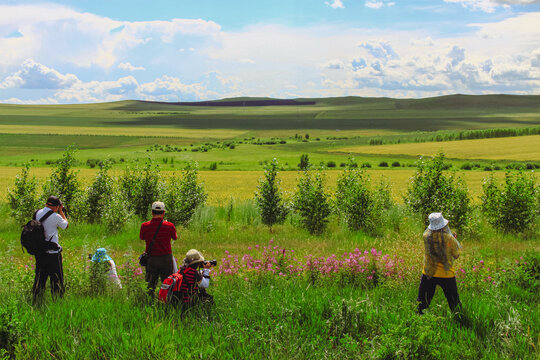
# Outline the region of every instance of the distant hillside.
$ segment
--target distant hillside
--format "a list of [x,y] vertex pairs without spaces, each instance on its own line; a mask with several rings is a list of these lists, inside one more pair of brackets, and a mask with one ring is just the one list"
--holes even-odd
[[302,101],[291,99],[250,99],[248,98],[243,100],[241,99],[220,100],[212,101],[188,102],[183,102],[161,103],[165,104],[187,106],[211,106],[220,107],[225,106],[229,107],[264,106],[293,106],[314,105],[317,103],[314,101]]
[[0,126],[80,126],[103,127],[107,126],[154,127],[185,129],[285,130],[307,130],[311,129],[332,130],[386,130],[403,132],[414,131],[459,130],[540,126],[540,96],[492,95],[452,95],[421,99],[404,99],[352,97],[283,99],[259,98],[233,98],[211,101],[174,103],[142,101],[125,101],[95,104],[51,105],[0,105]]

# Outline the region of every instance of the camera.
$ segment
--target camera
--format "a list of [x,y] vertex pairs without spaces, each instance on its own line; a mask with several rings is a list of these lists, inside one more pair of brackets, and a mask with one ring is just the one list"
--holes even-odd
[[208,261],[204,261],[203,264],[203,265],[207,265],[210,264],[212,266],[216,266],[217,264],[217,260],[206,260]]

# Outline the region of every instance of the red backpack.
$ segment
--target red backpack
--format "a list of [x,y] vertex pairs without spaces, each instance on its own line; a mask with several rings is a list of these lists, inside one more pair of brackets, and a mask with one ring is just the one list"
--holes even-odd
[[172,298],[173,292],[179,292],[181,286],[183,278],[183,274],[178,271],[165,279],[162,284],[159,291],[158,300],[166,304],[170,303]]

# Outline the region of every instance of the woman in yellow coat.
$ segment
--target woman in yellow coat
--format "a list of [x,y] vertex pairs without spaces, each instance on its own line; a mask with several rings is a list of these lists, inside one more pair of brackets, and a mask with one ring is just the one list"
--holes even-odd
[[437,284],[442,288],[450,308],[453,312],[460,304],[454,268],[453,267],[453,261],[459,257],[459,251],[461,247],[455,236],[450,230],[448,226],[448,222],[441,213],[433,213],[429,215],[429,225],[423,235],[425,254],[423,272],[419,288],[418,297],[418,311],[421,315],[424,309],[428,308],[431,301],[434,295]]

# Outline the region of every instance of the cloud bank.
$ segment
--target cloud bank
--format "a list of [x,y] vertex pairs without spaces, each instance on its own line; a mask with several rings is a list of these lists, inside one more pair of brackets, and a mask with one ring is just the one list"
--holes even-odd
[[[540,13],[522,13],[497,21],[470,24],[455,36],[422,29],[391,30],[328,24],[299,27],[262,23],[235,30],[225,30],[217,23],[202,19],[172,19],[168,21],[120,21],[55,5],[0,6],[0,102],[52,103],[91,102],[137,99],[165,101],[192,101],[238,96],[311,97],[358,95],[363,96],[423,97],[460,92],[473,94],[494,93],[537,94],[540,89]],[[539,1],[474,1],[444,0],[488,6],[535,4]],[[366,1],[377,9],[378,3],[389,6],[394,3],[386,1]],[[332,1],[329,5],[344,6],[340,1]]]

